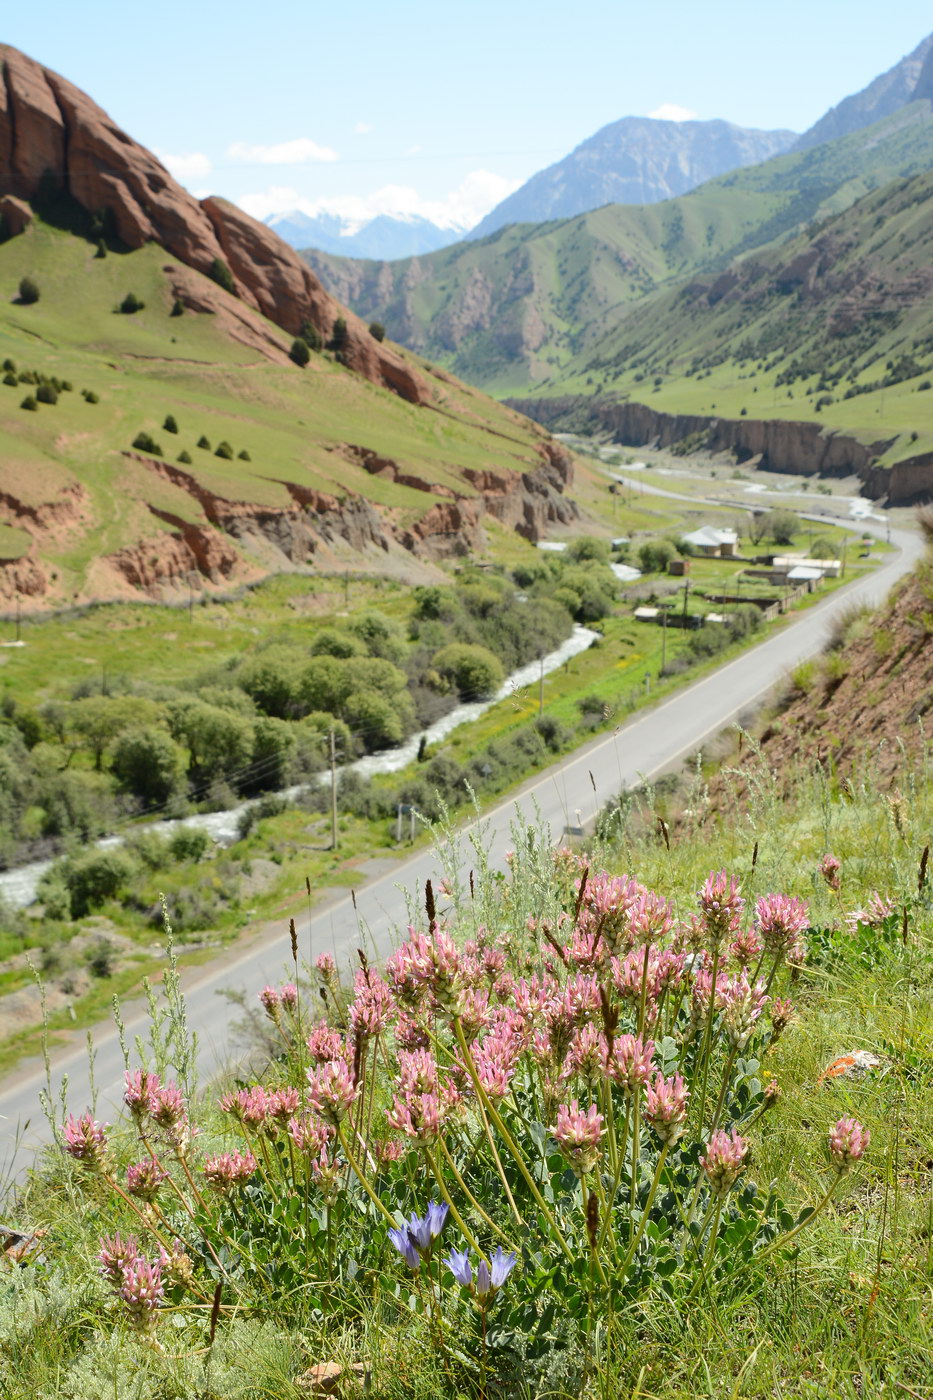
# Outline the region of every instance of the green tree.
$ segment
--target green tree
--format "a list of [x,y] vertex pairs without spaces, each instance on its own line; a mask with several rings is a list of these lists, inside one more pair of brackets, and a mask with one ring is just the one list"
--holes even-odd
[[124,298],[119,307],[120,312],[127,315],[135,314],[145,308],[145,303],[137,297],[134,293],[130,292]]
[[122,732],[114,743],[110,769],[121,787],[148,806],[163,806],[181,791],[185,770],[185,752],[164,728],[148,724]]
[[290,359],[297,365],[302,368],[310,362],[311,352],[306,340],[297,337],[293,342],[289,353]]
[[187,748],[189,753],[189,770],[196,778],[219,777],[234,780],[250,763],[255,739],[253,722],[249,718],[195,699],[169,702],[169,721],[172,737]]
[[299,649],[285,645],[276,645],[263,649],[242,663],[234,673],[235,681],[263,713],[276,718],[287,719],[299,717],[315,707],[304,703],[301,697],[303,675],[308,659]]
[[346,319],[340,316],[335,319],[329,348],[339,355],[344,353],[349,345],[349,331]]
[[173,434],[178,434],[179,430],[177,422],[173,414],[167,414],[162,426],[163,426],[163,430]]
[[121,733],[130,728],[155,724],[159,717],[159,706],[150,699],[131,696],[119,696],[113,697],[100,695],[80,698],[66,706],[65,720],[68,730],[81,746],[90,750],[97,771],[101,770],[105,756]]
[[300,338],[304,340],[308,346],[312,351],[319,352],[323,346],[323,340],[320,332],[313,322],[309,321],[305,321],[302,326],[300,332]]
[[221,258],[215,258],[212,263],[208,274],[212,280],[232,295],[236,295],[236,287],[232,273],[228,265]]
[[40,298],[40,290],[37,283],[31,277],[25,276],[20,281],[18,290],[19,296],[19,302],[24,305],[31,305],[37,303]]
[[253,771],[249,779],[243,786],[245,791],[252,792],[273,790],[286,786],[291,776],[291,766],[298,749],[298,738],[294,731],[296,727],[284,720],[268,717],[260,717],[254,723],[254,745],[252,757]]
[[369,333],[377,342],[383,342],[386,334],[386,328],[381,322],[375,321],[369,324]]

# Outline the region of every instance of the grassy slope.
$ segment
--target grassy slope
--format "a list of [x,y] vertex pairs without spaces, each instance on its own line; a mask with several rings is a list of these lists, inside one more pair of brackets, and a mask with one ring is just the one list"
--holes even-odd
[[[749,257],[737,267],[735,284],[719,298],[708,279],[660,293],[623,319],[597,353],[568,372],[560,387],[563,391],[589,394],[599,390],[644,402],[661,411],[758,418],[815,419],[868,440],[897,439],[880,460],[890,461],[933,448],[933,395],[921,390],[933,370],[933,320],[927,284],[933,245],[933,176],[923,175],[867,195],[852,208],[786,244]],[[916,371],[896,384],[883,384],[889,365],[907,354],[916,361]],[[812,255],[818,258],[818,277],[812,288],[796,280],[793,268]],[[795,360],[808,371],[789,383],[781,381]],[[878,388],[846,399],[846,391],[873,382]],[[833,402],[819,403],[828,392]]]
[[[185,448],[195,461],[188,470],[215,493],[237,500],[284,506],[292,501],[281,480],[337,494],[358,492],[405,524],[418,517],[433,503],[426,493],[373,477],[333,449],[349,440],[398,460],[408,473],[472,494],[461,473],[466,466],[526,469],[534,459],[535,430],[465,386],[436,383],[441,413],[417,408],[318,355],[305,371],[274,363],[228,337],[212,315],[189,314],[170,319],[171,291],[163,267],[166,255],[156,247],[97,260],[92,245],[39,223],[0,247],[1,284],[14,290],[23,274],[33,276],[43,293],[37,305],[0,304],[0,358],[74,383],[74,392],[32,414],[18,408],[31,385],[0,386],[0,487],[30,505],[50,500],[63,486],[80,481],[91,499],[87,526],[47,544],[48,556],[61,573],[60,594],[80,592],[91,559],[167,528],[148,511],[148,502],[190,521],[202,518],[198,505],[184,490],[162,481],[121,455],[141,429],[151,432],[172,461]],[[224,461],[195,447],[200,434],[248,452],[252,461]],[[145,302],[145,310],[129,317],[114,310],[129,290]],[[166,413],[173,413],[181,429],[177,437],[161,431]],[[85,388],[99,393],[100,403],[90,406],[79,394]],[[6,531],[0,549],[12,552],[17,541]]]
[[514,225],[483,240],[456,245],[425,257],[389,263],[359,262],[313,253],[308,258],[334,290],[364,316],[380,316],[394,334],[495,393],[509,393],[527,385],[562,379],[608,335],[634,301],[696,273],[720,270],[730,258],[788,236],[811,222],[834,214],[886,181],[928,169],[933,159],[933,125],[927,103],[913,104],[870,128],[809,151],[785,156],[717,179],[680,198],[648,206],[611,205],[576,218],[540,225]]

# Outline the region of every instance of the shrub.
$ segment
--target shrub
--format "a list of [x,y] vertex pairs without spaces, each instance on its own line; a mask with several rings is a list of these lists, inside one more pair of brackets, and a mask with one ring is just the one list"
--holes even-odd
[[124,848],[103,851],[93,850],[66,861],[62,871],[64,883],[70,894],[72,918],[81,918],[99,907],[130,883],[136,871],[136,864]]
[[206,831],[198,827],[182,825],[173,832],[169,840],[169,851],[172,859],[178,862],[189,862],[196,863],[202,860],[212,846],[212,839]]
[[95,254],[95,259],[102,259],[107,257],[108,251],[106,244],[103,238],[97,240],[97,246]]
[[386,332],[385,326],[381,322],[375,321],[369,324],[369,332],[372,337],[379,342],[383,342],[385,338]]
[[251,457],[248,451],[244,449],[240,451],[237,455],[238,460],[246,461],[247,462],[251,461]]
[[6,357],[1,366],[4,372],[11,373],[15,373],[17,368],[15,361],[11,357]]
[[293,342],[289,354],[290,359],[298,366],[302,368],[306,366],[310,361],[311,351],[306,341],[301,338],[296,338]]
[[320,332],[316,326],[310,321],[305,321],[301,328],[300,338],[305,341],[311,350],[318,352],[323,348],[323,340]]
[[210,278],[217,284],[232,295],[236,295],[236,288],[232,273],[228,265],[221,258],[214,258],[209,273]]
[[609,557],[609,546],[606,541],[593,536],[582,536],[570,542],[564,556],[568,560],[576,563],[589,562],[607,562]]
[[120,305],[119,309],[122,314],[129,315],[135,314],[145,308],[145,303],[138,298],[134,293],[130,292],[124,298]]
[[219,443],[214,455],[225,460],[232,460],[234,456],[234,452],[232,446],[225,440]]
[[37,387],[36,397],[37,401],[49,405],[55,405],[58,401],[58,393],[55,388],[51,383],[43,383]]
[[24,305],[29,305],[37,303],[40,298],[40,290],[36,282],[28,276],[21,278],[18,289],[19,295],[19,302]]
[[452,643],[437,652],[433,658],[433,668],[455,685],[463,700],[476,700],[491,697],[502,683],[504,676],[503,668],[497,657],[485,647],[466,643]]
[[177,459],[179,463],[186,464],[192,464],[192,458],[190,454],[187,450],[182,450]]
[[163,423],[163,430],[176,435],[179,431],[176,419],[172,414],[168,414]]
[[88,404],[95,404],[99,403],[99,396],[94,390],[82,390],[82,396]]
[[176,297],[173,302],[170,314],[171,317],[179,317],[183,315],[185,309],[183,304],[180,299]]
[[199,449],[210,451],[211,449],[211,444],[208,438],[204,435],[202,435],[196,444]]
[[31,395],[27,395],[21,402],[20,407],[28,411],[38,411],[38,405],[35,397]]
[[335,320],[329,345],[330,349],[339,355],[345,352],[349,344],[349,330],[345,318],[341,316]]
[[18,387],[18,380],[16,374],[8,371],[4,376],[2,384],[13,387]]
[[133,440],[132,445],[135,449],[161,457],[163,454],[161,445],[157,443],[151,435],[144,431],[140,431]]

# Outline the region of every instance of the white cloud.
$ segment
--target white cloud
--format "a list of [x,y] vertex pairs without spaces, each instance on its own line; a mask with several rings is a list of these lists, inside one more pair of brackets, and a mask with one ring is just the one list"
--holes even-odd
[[697,119],[698,114],[693,110],[675,103],[666,102],[647,114],[649,118],[677,122],[683,122]]
[[208,175],[212,169],[211,161],[205,154],[197,152],[175,155],[162,151],[156,150],[156,154],[161,161],[175,178],[181,181],[194,177],[202,177]]
[[409,157],[419,154],[422,150],[422,145],[416,144],[408,148],[405,153]]
[[361,121],[356,123],[354,130],[355,134],[360,135],[365,135],[370,133],[374,130],[372,124]]
[[273,214],[296,210],[313,217],[323,214],[335,215],[349,222],[348,232],[352,233],[376,216],[383,215],[399,218],[424,218],[441,227],[464,231],[473,227],[496,205],[519,186],[520,181],[507,179],[484,169],[469,173],[458,187],[441,200],[423,199],[414,188],[398,185],[387,185],[366,196],[338,196],[309,200],[292,187],[274,186],[263,191],[245,195],[237,201],[240,207],[257,219],[263,220]]
[[294,165],[316,162],[330,162],[338,160],[337,152],[328,147],[322,146],[308,138],[296,138],[289,141],[268,145],[237,142],[229,146],[227,153],[229,158],[251,164]]

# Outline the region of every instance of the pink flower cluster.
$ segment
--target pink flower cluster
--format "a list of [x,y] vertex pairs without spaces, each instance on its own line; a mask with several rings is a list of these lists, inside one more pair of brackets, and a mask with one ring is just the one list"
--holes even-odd
[[257,1161],[251,1152],[242,1153],[236,1151],[206,1158],[204,1165],[204,1175],[208,1185],[218,1192],[225,1194],[235,1186],[244,1186],[257,1169]]
[[163,1085],[158,1074],[143,1070],[125,1071],[124,1101],[137,1124],[142,1128],[148,1119],[160,1130],[178,1156],[184,1156],[190,1143],[191,1127],[183,1095],[174,1080]]
[[558,1108],[557,1119],[553,1134],[562,1152],[578,1177],[584,1177],[594,1170],[600,1155],[600,1141],[604,1132],[604,1119],[593,1104],[586,1113],[580,1110],[578,1101],[574,1100],[568,1105],[562,1105]]
[[270,985],[265,986],[258,995],[260,1001],[267,1014],[276,1025],[280,1023],[283,1012],[291,1014],[297,1011],[298,1003],[298,990],[294,983],[286,983],[277,989]]
[[125,1240],[118,1234],[102,1239],[98,1258],[101,1272],[123,1301],[131,1326],[143,1333],[151,1332],[158,1323],[158,1309],[164,1295],[161,1260],[150,1261],[139,1252],[138,1241],[132,1235]]
[[829,1153],[832,1164],[840,1174],[848,1171],[853,1163],[861,1159],[870,1144],[870,1132],[856,1120],[850,1117],[841,1117],[829,1132]]
[[731,1189],[744,1167],[749,1145],[747,1141],[733,1128],[730,1134],[720,1130],[713,1134],[700,1161],[714,1195],[724,1197]]
[[77,1119],[71,1114],[63,1129],[63,1144],[67,1153],[89,1170],[97,1170],[102,1166],[106,1148],[106,1125],[99,1124],[88,1111]]

